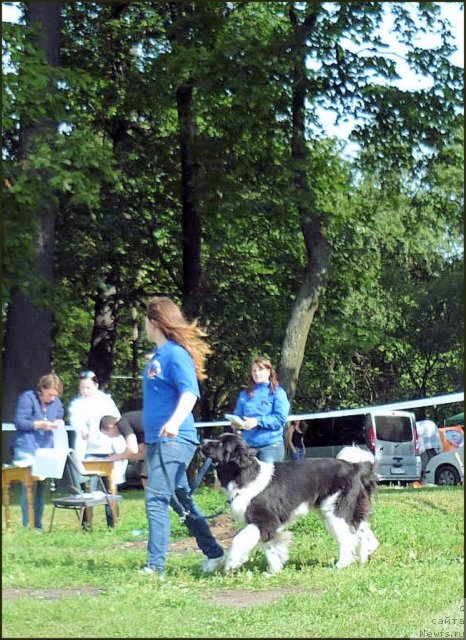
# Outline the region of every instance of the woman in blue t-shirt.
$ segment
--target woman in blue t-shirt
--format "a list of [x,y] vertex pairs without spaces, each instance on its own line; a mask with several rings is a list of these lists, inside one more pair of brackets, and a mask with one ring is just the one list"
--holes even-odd
[[265,357],[255,357],[251,365],[251,374],[248,388],[241,391],[233,413],[242,418],[244,422],[240,432],[249,446],[257,450],[257,459],[267,462],[279,462],[283,460],[285,455],[284,436],[284,429],[287,419],[290,406],[285,390],[279,385],[278,376],[270,360]]
[[146,507],[149,529],[147,565],[141,569],[141,573],[163,575],[170,536],[169,504],[181,515],[186,516],[185,523],[205,557],[203,571],[207,573],[219,568],[223,562],[223,549],[216,541],[203,514],[189,496],[190,488],[187,476],[187,469],[194,455],[199,441],[192,411],[200,395],[198,381],[205,379],[205,359],[211,351],[204,339],[206,334],[198,327],[197,320],[189,322],[175,303],[166,297],[155,297],[148,303],[145,327],[148,340],[156,344],[156,349],[143,374],[143,422],[148,468],[148,480],[146,488]]

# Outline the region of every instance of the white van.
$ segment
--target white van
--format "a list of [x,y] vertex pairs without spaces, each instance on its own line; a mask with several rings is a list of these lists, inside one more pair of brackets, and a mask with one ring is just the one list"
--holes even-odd
[[348,415],[307,419],[308,426],[304,438],[307,457],[335,457],[344,446],[355,444],[371,451],[376,458],[376,474],[380,482],[410,483],[419,480],[421,472],[421,460],[419,452],[419,443],[415,423],[415,414],[404,411],[375,410]]

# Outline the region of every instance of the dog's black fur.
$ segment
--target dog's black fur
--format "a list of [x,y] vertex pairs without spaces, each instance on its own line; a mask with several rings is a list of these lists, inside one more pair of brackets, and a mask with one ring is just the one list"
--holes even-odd
[[[222,489],[231,500],[233,516],[247,524],[255,525],[259,530],[261,544],[273,541],[284,526],[305,513],[305,508],[321,508],[323,502],[333,496],[330,516],[343,520],[352,532],[356,533],[362,522],[367,524],[371,509],[371,496],[376,488],[377,482],[372,462],[367,461],[354,463],[339,459],[327,458],[306,459],[279,463],[266,467],[270,476],[264,487],[259,486],[256,494],[254,487],[263,471],[265,463],[260,463],[255,456],[255,450],[248,447],[239,435],[227,433],[220,436],[218,440],[206,441],[201,447],[202,454],[212,459]],[[248,491],[252,492],[243,507],[238,510],[233,508],[235,498],[238,497],[237,505]]]

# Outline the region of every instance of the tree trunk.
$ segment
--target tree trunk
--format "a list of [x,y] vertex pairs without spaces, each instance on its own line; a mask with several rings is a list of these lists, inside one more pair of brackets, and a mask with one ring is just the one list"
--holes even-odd
[[99,385],[101,389],[105,389],[110,379],[113,367],[113,353],[116,336],[116,321],[118,306],[117,288],[113,285],[105,284],[101,289],[95,303],[95,311],[93,331],[91,341],[91,346],[88,359],[88,368],[94,371],[99,381]]
[[308,181],[308,150],[305,133],[306,129],[305,122],[306,107],[305,102],[307,90],[306,63],[307,46],[306,41],[309,30],[313,27],[317,16],[318,6],[311,7],[303,22],[299,24],[293,2],[290,6],[290,20],[294,29],[294,52],[295,56],[293,76],[292,101],[292,154],[294,170],[294,183],[299,215],[307,253],[307,262],[304,280],[297,295],[285,333],[279,370],[280,383],[286,390],[291,404],[295,395],[309,331],[321,297],[325,291],[331,259],[331,252],[322,230],[322,217],[316,210],[314,195]]
[[280,382],[287,392],[291,404],[293,402],[298,382],[300,369],[302,365],[307,339],[314,316],[318,308],[320,297],[324,294],[331,260],[330,248],[320,231],[318,222],[314,228],[304,228],[302,232],[312,237],[312,245],[308,252],[308,262],[304,280],[297,295],[285,333],[279,371]]
[[[191,70],[182,71],[177,83],[176,100],[178,117],[181,173],[181,193],[182,215],[181,227],[182,235],[182,304],[189,317],[198,315],[201,274],[201,245],[202,229],[197,190],[198,172],[196,153],[197,128],[194,110],[194,95],[195,81]],[[197,8],[195,3],[186,2],[161,3],[160,14],[175,54],[188,52],[195,44],[191,33],[186,28],[186,19],[194,15]]]
[[[120,270],[118,260],[112,260],[111,269],[103,283],[99,287],[95,305],[94,321],[88,357],[88,367],[95,372],[99,381],[99,387],[103,390],[107,387],[113,370],[114,348],[116,340],[120,297]],[[114,3],[111,9],[110,20],[108,24],[108,36],[114,62],[111,68],[112,83],[115,88],[124,86],[126,69],[122,66],[121,62],[124,58],[125,45],[120,39],[118,31],[112,26],[114,21],[118,20],[127,8],[129,3]],[[112,141],[114,157],[118,166],[122,163],[120,157],[125,151],[125,143],[128,127],[128,122],[124,114],[117,113],[106,122],[107,133]],[[102,192],[103,206],[109,211],[116,212],[121,215],[124,209],[124,200],[112,190],[108,191],[107,187],[103,185]]]
[[[36,282],[34,294],[28,294],[19,287],[13,289],[10,296],[5,332],[5,346],[3,360],[3,406],[2,417],[3,421],[13,421],[17,395],[25,389],[34,388],[39,377],[52,369],[52,311],[46,299],[53,281],[53,269],[55,234],[55,203],[52,192],[45,202],[39,197],[36,205],[40,211],[41,220],[36,241],[36,253],[31,281]],[[41,23],[41,29],[34,45],[43,49],[48,64],[58,67],[60,54],[60,19],[61,3],[53,2],[28,2],[26,9],[26,17],[28,24]],[[28,151],[37,136],[53,137],[55,130],[55,123],[45,118],[41,122],[23,128],[21,139],[21,156],[27,160]],[[43,175],[43,184],[47,184],[47,176]],[[39,291],[41,285],[36,283],[44,283],[43,292]]]
[[188,312],[196,314],[198,305],[196,300],[199,290],[201,274],[201,223],[196,191],[196,164],[195,153],[196,125],[193,110],[193,85],[191,81],[187,81],[178,87],[176,95],[180,133],[182,203],[182,234],[183,256],[183,305]]

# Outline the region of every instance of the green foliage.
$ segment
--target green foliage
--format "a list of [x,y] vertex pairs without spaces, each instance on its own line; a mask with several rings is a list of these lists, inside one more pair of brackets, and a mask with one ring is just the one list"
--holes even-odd
[[[332,263],[327,289],[311,327],[294,408],[308,410],[407,399],[421,392],[441,393],[461,387],[463,314],[457,302],[461,297],[463,190],[463,124],[460,117],[463,75],[447,61],[452,48],[448,25],[442,23],[437,4],[369,3],[294,3],[299,29],[291,28],[288,3],[64,3],[60,68],[50,69],[31,44],[30,32],[22,26],[5,25],[3,36],[7,64],[4,84],[5,192],[4,313],[14,284],[29,292],[38,286],[30,275],[40,220],[57,201],[55,286],[46,290],[47,304],[54,309],[54,367],[66,380],[65,400],[74,390],[77,372],[87,361],[96,300],[107,285],[117,288],[117,335],[113,363],[114,375],[133,375],[131,307],[136,306],[142,321],[145,301],[154,293],[165,293],[180,302],[183,288],[179,124],[175,94],[181,83],[192,84],[197,207],[202,221],[202,278],[195,302],[213,348],[198,417],[215,419],[234,403],[239,388],[247,382],[252,354],[264,352],[278,365],[288,319],[308,263],[298,210],[304,202],[322,216],[324,233],[332,248]],[[307,194],[293,183],[291,100],[293,69],[297,54],[306,56]],[[395,87],[397,71],[378,30],[385,13],[390,13],[411,69],[430,78],[431,88],[409,92]],[[317,108],[325,107],[341,118],[356,117],[351,138],[361,142],[359,155],[345,160],[341,142],[325,138]],[[20,127],[44,117],[60,122],[59,129],[37,140],[24,158],[20,143]],[[132,381],[113,379],[109,387],[120,407],[128,403]],[[305,51],[298,50],[295,38],[312,18]],[[141,335],[136,350],[140,367],[148,346]],[[436,30],[439,35],[434,48],[426,36]],[[417,36],[427,34],[419,47]]]

